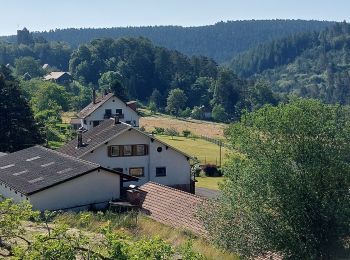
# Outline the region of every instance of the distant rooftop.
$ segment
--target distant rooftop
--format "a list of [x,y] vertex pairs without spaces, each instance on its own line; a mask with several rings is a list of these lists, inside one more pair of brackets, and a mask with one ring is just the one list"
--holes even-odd
[[50,73],[45,76],[44,75],[44,80],[56,80],[58,79],[64,75],[66,74],[69,75],[71,74],[67,72],[52,72]]

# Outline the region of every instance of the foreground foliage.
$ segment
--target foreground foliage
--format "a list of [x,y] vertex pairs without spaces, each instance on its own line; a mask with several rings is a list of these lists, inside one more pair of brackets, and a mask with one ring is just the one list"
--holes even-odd
[[[65,259],[69,260],[80,259],[146,259],[172,259],[176,251],[172,246],[157,236],[149,238],[145,237],[136,240],[132,237],[122,233],[114,232],[112,223],[108,222],[100,228],[99,233],[89,233],[80,229],[72,229],[68,225],[57,218],[55,213],[49,212],[42,214],[32,210],[30,205],[26,202],[17,204],[8,199],[3,199],[0,203],[0,256],[4,258],[17,259]],[[193,251],[191,243],[186,243],[178,253],[182,254],[182,259],[203,259],[203,256]],[[82,225],[86,225],[90,222],[91,214],[81,214],[79,221]],[[34,225],[36,232],[28,232],[28,223]]]
[[38,126],[33,117],[33,113],[28,103],[18,85],[18,82],[10,75],[10,71],[4,66],[0,66],[0,152],[12,152],[26,148],[44,142],[39,132]]
[[231,126],[227,132],[229,140],[243,156],[239,158],[232,156],[225,169],[225,183],[221,186],[222,196],[201,214],[211,235],[221,246],[246,256],[254,256],[269,252],[277,252],[287,259],[333,259],[338,256],[347,257],[345,249],[350,233],[349,223],[350,215],[350,166],[349,162],[350,146],[350,112],[348,107],[326,105],[314,100],[296,100],[290,104],[273,107],[267,106],[253,113],[245,115],[240,122]]

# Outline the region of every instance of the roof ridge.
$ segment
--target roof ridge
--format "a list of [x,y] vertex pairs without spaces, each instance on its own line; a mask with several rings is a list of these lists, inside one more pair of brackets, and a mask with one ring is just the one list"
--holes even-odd
[[168,186],[158,183],[151,181],[148,182],[144,184],[139,187],[140,188],[148,184],[154,184],[161,187],[169,189],[182,193],[186,195],[192,196],[198,198],[202,200],[204,200],[204,198],[199,196],[198,195],[183,191],[184,190],[181,190]]
[[55,153],[59,155],[73,160],[74,161],[78,161],[84,163],[89,164],[93,166],[102,167],[101,165],[88,161],[81,159],[80,158],[69,155],[59,152],[55,150],[54,150],[38,145],[35,146],[38,147],[44,150]]

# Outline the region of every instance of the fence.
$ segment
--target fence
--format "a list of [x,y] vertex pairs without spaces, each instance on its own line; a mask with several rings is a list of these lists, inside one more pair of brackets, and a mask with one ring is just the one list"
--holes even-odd
[[207,141],[215,144],[219,146],[224,147],[228,149],[233,149],[230,146],[222,141],[211,137],[200,135],[200,138]]

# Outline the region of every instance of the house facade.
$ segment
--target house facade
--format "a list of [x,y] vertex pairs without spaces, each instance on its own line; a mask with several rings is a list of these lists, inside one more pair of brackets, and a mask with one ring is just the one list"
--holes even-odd
[[16,202],[27,201],[32,204],[33,209],[42,211],[47,210],[79,210],[86,209],[92,206],[96,208],[103,208],[112,200],[119,199],[123,182],[136,179],[105,168],[97,164],[85,161],[39,146],[29,148],[0,157],[0,192],[4,197],[11,198]]
[[131,125],[135,127],[139,127],[139,116],[136,110],[136,102],[124,102],[112,93],[106,93],[100,97],[97,98],[94,90],[93,94],[93,98],[92,102],[77,114],[77,118],[81,120],[81,125],[84,129],[89,130],[94,127],[100,124],[103,120],[108,119],[112,117],[118,116],[120,121],[124,122]]
[[131,184],[140,185],[150,181],[192,192],[193,192],[193,183],[191,173],[190,156],[178,150],[148,134],[143,132],[136,128],[114,119],[107,119],[98,126],[88,131],[81,134],[80,142],[78,137],[59,149],[60,152],[99,164],[108,169],[112,169],[134,177],[138,177],[138,182],[129,182],[123,186],[126,186]]

